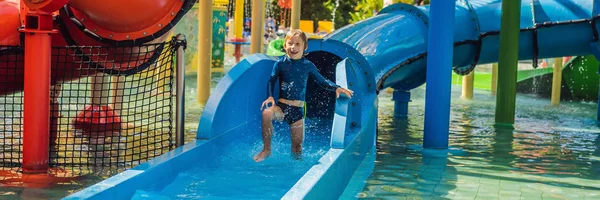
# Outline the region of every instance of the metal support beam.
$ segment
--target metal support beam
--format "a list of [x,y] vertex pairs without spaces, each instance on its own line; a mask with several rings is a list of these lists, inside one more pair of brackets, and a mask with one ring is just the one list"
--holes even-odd
[[514,0],[512,1],[502,1],[502,11],[501,22],[499,55],[498,68],[498,75],[497,96],[495,118],[496,125],[507,126],[512,126],[514,123],[516,96],[516,85],[518,58],[520,26],[520,20],[521,0]]
[[394,102],[394,118],[399,119],[407,119],[408,115],[408,106],[409,102],[411,102],[410,98],[411,96],[410,92],[406,91],[400,91],[394,90],[392,99]]
[[181,44],[185,42],[185,35],[179,34],[176,38],[176,42],[180,44],[176,51],[176,66],[177,70],[176,75],[176,133],[176,146],[178,147],[184,145],[185,133],[185,72],[185,45]]
[[427,84],[425,108],[424,139],[424,148],[439,149],[448,149],[450,104],[452,67],[453,63],[453,32],[444,30],[453,30],[455,16],[455,1],[443,0],[431,1],[430,12],[428,40],[428,49],[426,77]]

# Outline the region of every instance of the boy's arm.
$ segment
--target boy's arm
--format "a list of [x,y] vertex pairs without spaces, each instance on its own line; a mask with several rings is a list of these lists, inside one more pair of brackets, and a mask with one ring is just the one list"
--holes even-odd
[[328,90],[332,91],[336,91],[336,89],[340,87],[340,86],[325,78],[319,73],[315,65],[313,64],[312,63],[311,69],[309,73],[320,86]]
[[276,61],[274,65],[269,79],[267,85],[267,93],[268,97],[273,97],[273,96],[275,85],[276,82],[279,74],[279,61]]

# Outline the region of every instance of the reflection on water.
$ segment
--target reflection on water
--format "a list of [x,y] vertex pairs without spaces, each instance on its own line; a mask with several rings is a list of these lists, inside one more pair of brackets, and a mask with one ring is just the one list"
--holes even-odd
[[389,94],[381,93],[380,97],[379,132],[375,167],[363,190],[357,197],[369,199],[499,199],[600,199],[600,139],[600,129],[595,120],[596,104],[576,103],[564,103],[558,108],[549,107],[549,100],[520,95],[517,99],[517,112],[515,130],[494,129],[495,97],[490,96],[488,92],[478,91],[473,102],[460,100],[460,87],[453,87],[450,132],[450,148],[448,153],[423,153],[422,149],[424,101],[424,87],[413,91],[413,101],[410,106],[410,115],[408,120],[393,120],[393,103]]
[[21,168],[0,168],[0,199],[60,199],[70,194],[101,181],[115,174],[124,170],[123,168],[97,167],[91,166],[89,167],[77,167],[55,168],[51,168],[49,174],[35,174],[29,175],[20,173]]

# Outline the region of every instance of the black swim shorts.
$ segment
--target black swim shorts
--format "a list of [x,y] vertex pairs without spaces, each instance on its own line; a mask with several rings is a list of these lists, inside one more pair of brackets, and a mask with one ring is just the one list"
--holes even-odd
[[282,103],[280,103],[276,104],[280,107],[284,115],[284,121],[290,125],[304,118],[304,107],[300,107],[292,106]]

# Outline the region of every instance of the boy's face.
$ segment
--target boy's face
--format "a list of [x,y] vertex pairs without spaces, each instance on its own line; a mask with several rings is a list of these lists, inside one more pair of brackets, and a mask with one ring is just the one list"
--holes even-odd
[[288,56],[293,59],[299,59],[303,57],[304,51],[306,47],[303,40],[298,36],[297,35],[292,37],[284,43],[284,48]]

